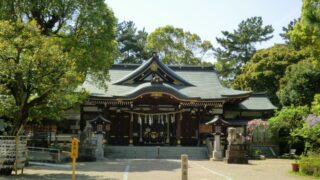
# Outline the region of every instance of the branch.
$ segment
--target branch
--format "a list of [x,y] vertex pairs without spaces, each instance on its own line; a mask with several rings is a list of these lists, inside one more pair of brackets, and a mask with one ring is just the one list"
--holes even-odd
[[46,98],[47,98],[49,94],[51,91],[52,90],[49,90],[43,94],[40,96],[39,96],[36,98],[30,101],[27,105],[30,107],[32,107],[39,104],[40,103]]

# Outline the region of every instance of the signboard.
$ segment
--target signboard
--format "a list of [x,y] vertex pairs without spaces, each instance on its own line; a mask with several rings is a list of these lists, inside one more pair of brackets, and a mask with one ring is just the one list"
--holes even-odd
[[72,166],[72,180],[75,180],[76,162],[76,158],[78,157],[78,145],[80,141],[76,138],[73,137],[71,143],[71,150]]
[[77,158],[78,156],[78,148],[79,140],[75,138],[72,138],[71,147],[71,158]]
[[212,133],[212,125],[200,124],[199,127],[199,132],[202,133]]
[[221,108],[213,108],[212,111],[213,114],[223,114],[223,109]]

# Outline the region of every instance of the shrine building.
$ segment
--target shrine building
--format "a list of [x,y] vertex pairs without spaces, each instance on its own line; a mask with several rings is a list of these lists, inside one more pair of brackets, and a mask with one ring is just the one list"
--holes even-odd
[[[236,127],[237,131],[245,134],[247,121],[257,118],[266,119],[271,116],[276,108],[264,94],[255,94],[249,91],[243,91],[227,88],[222,86],[213,66],[166,65],[154,54],[152,58],[140,65],[132,64],[115,64],[109,69],[110,80],[107,84],[107,90],[98,87],[88,80],[82,86],[91,94],[80,108],[80,117],[72,119],[72,115],[69,120],[74,120],[73,123],[74,130],[83,131],[88,123],[99,116],[109,123],[103,126],[101,125],[97,126],[95,130],[103,131],[105,135],[105,142],[111,145],[167,145],[198,146],[203,144],[206,139],[214,131],[218,131],[225,135],[227,127]],[[222,119],[225,124],[218,127],[207,123],[216,118]]]

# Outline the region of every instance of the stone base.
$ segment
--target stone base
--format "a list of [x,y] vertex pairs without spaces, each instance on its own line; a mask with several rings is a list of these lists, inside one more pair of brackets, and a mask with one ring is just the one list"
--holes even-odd
[[223,160],[228,163],[243,164],[248,164],[248,159],[246,158],[247,150],[246,152],[246,147],[245,145],[231,144],[233,145],[228,145],[228,149],[226,151],[226,158]]
[[222,156],[222,152],[220,151],[213,151],[212,154],[212,158],[210,158],[210,160],[217,161],[221,161],[223,159]]
[[79,156],[77,160],[77,161],[81,162],[85,162],[96,161],[96,157],[95,153],[96,149],[95,145],[89,144],[81,144],[79,148]]
[[236,158],[226,159],[225,157],[224,161],[229,164],[248,164],[248,159],[244,158]]

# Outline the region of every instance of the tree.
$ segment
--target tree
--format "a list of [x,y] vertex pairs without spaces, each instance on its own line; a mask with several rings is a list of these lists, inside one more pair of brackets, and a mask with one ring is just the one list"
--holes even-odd
[[283,128],[286,128],[290,130],[290,132],[297,128],[301,128],[303,124],[303,118],[307,116],[309,111],[309,110],[308,106],[288,106],[283,108],[279,111],[276,111],[274,117],[270,118],[268,122],[269,122],[269,127],[273,129],[274,130],[279,130]]
[[118,49],[120,53],[119,57],[117,58],[117,62],[120,63],[142,63],[142,61],[147,59],[148,57],[149,59],[148,54],[146,51],[145,47],[147,43],[147,38],[148,34],[144,29],[142,30],[137,31],[137,29],[132,21],[124,21],[120,23],[119,23],[117,27],[117,31],[118,33],[117,35]]
[[65,108],[72,107],[73,104],[82,100],[85,93],[76,89],[83,80],[82,74],[77,71],[76,60],[67,53],[63,51],[63,47],[59,38],[43,35],[41,27],[37,25],[36,21],[31,21],[27,23],[18,20],[16,21],[0,21],[0,112],[5,112],[5,116],[12,119],[12,127],[8,134],[14,136],[18,135],[21,128],[26,124],[28,119],[36,117],[38,118],[55,115]]
[[300,18],[296,19],[294,19],[288,23],[290,24],[287,25],[287,27],[282,27],[283,33],[280,33],[281,38],[282,37],[286,44],[290,44],[290,39],[289,32],[293,30],[295,26],[300,20]]
[[309,54],[304,51],[297,51],[286,45],[281,44],[277,44],[269,48],[260,50],[255,53],[253,57],[245,64],[241,70],[241,73],[237,76],[233,82],[233,87],[237,89],[250,90],[256,92],[265,92],[274,104],[279,105],[279,100],[276,94],[279,88],[279,84],[280,80],[285,74],[286,68],[291,65],[296,63],[301,60],[305,59]]
[[303,140],[299,137],[293,135],[293,132],[297,130],[302,128],[304,123],[304,119],[308,114],[309,110],[308,106],[290,106],[282,108],[280,111],[276,111],[275,115],[271,118],[268,120],[269,126],[271,130],[279,135],[279,139],[278,140],[280,148],[281,153],[287,153],[291,147],[291,146],[296,149],[299,154],[303,151],[303,144],[304,144]]
[[270,34],[272,34],[274,30],[271,25],[263,26],[263,21],[261,17],[252,17],[243,21],[239,24],[237,29],[232,32],[222,31],[224,38],[216,38],[217,41],[220,47],[214,49],[214,54],[218,62],[215,65],[219,76],[225,80],[230,80],[232,81],[235,76],[239,74],[241,67],[246,64],[255,53],[256,51],[255,44],[271,39],[274,36]]
[[313,100],[311,108],[311,112],[317,116],[319,116],[320,118],[320,94],[317,94],[314,96],[314,100]]
[[305,123],[304,121],[303,127],[299,129],[294,129],[296,130],[292,132],[292,136],[301,137],[303,137],[305,144],[305,152],[306,154],[309,150],[314,151],[319,150],[320,148],[320,118],[312,114],[309,114],[308,117],[304,118]]
[[112,11],[107,6],[104,2],[104,0],[87,0],[89,1],[77,0],[62,1],[60,0],[39,0],[35,1],[15,0],[2,0],[0,3],[0,20],[9,20],[16,21],[18,18],[24,22],[28,22],[31,20],[35,20],[40,28],[43,35],[50,36],[54,36],[58,38],[62,41],[63,51],[68,52],[69,55],[76,60],[77,70],[85,75],[89,74],[99,85],[105,85],[104,81],[108,79],[108,69],[114,60],[116,55],[115,26],[116,28],[115,18]]
[[311,105],[313,98],[316,93],[320,93],[320,73],[319,64],[314,63],[314,59],[311,58],[304,60],[292,65],[287,68],[285,75],[280,81],[280,86],[279,90],[277,94],[282,105]]
[[200,37],[196,34],[191,33],[180,28],[176,28],[168,25],[169,26],[160,27],[150,34],[147,39],[147,47],[149,51],[153,51],[157,52],[164,62],[170,64],[196,64],[196,65],[205,63],[203,61],[206,55],[210,56],[210,52],[212,48],[211,42],[207,41],[202,41]]
[[319,52],[320,46],[320,24],[319,26],[320,20],[320,5],[318,1],[319,0],[304,0],[303,2],[301,16],[301,20],[295,24],[295,25],[292,30],[288,32],[288,34],[293,45],[301,49],[306,49],[312,52],[312,54],[317,60],[319,63],[320,50]]

